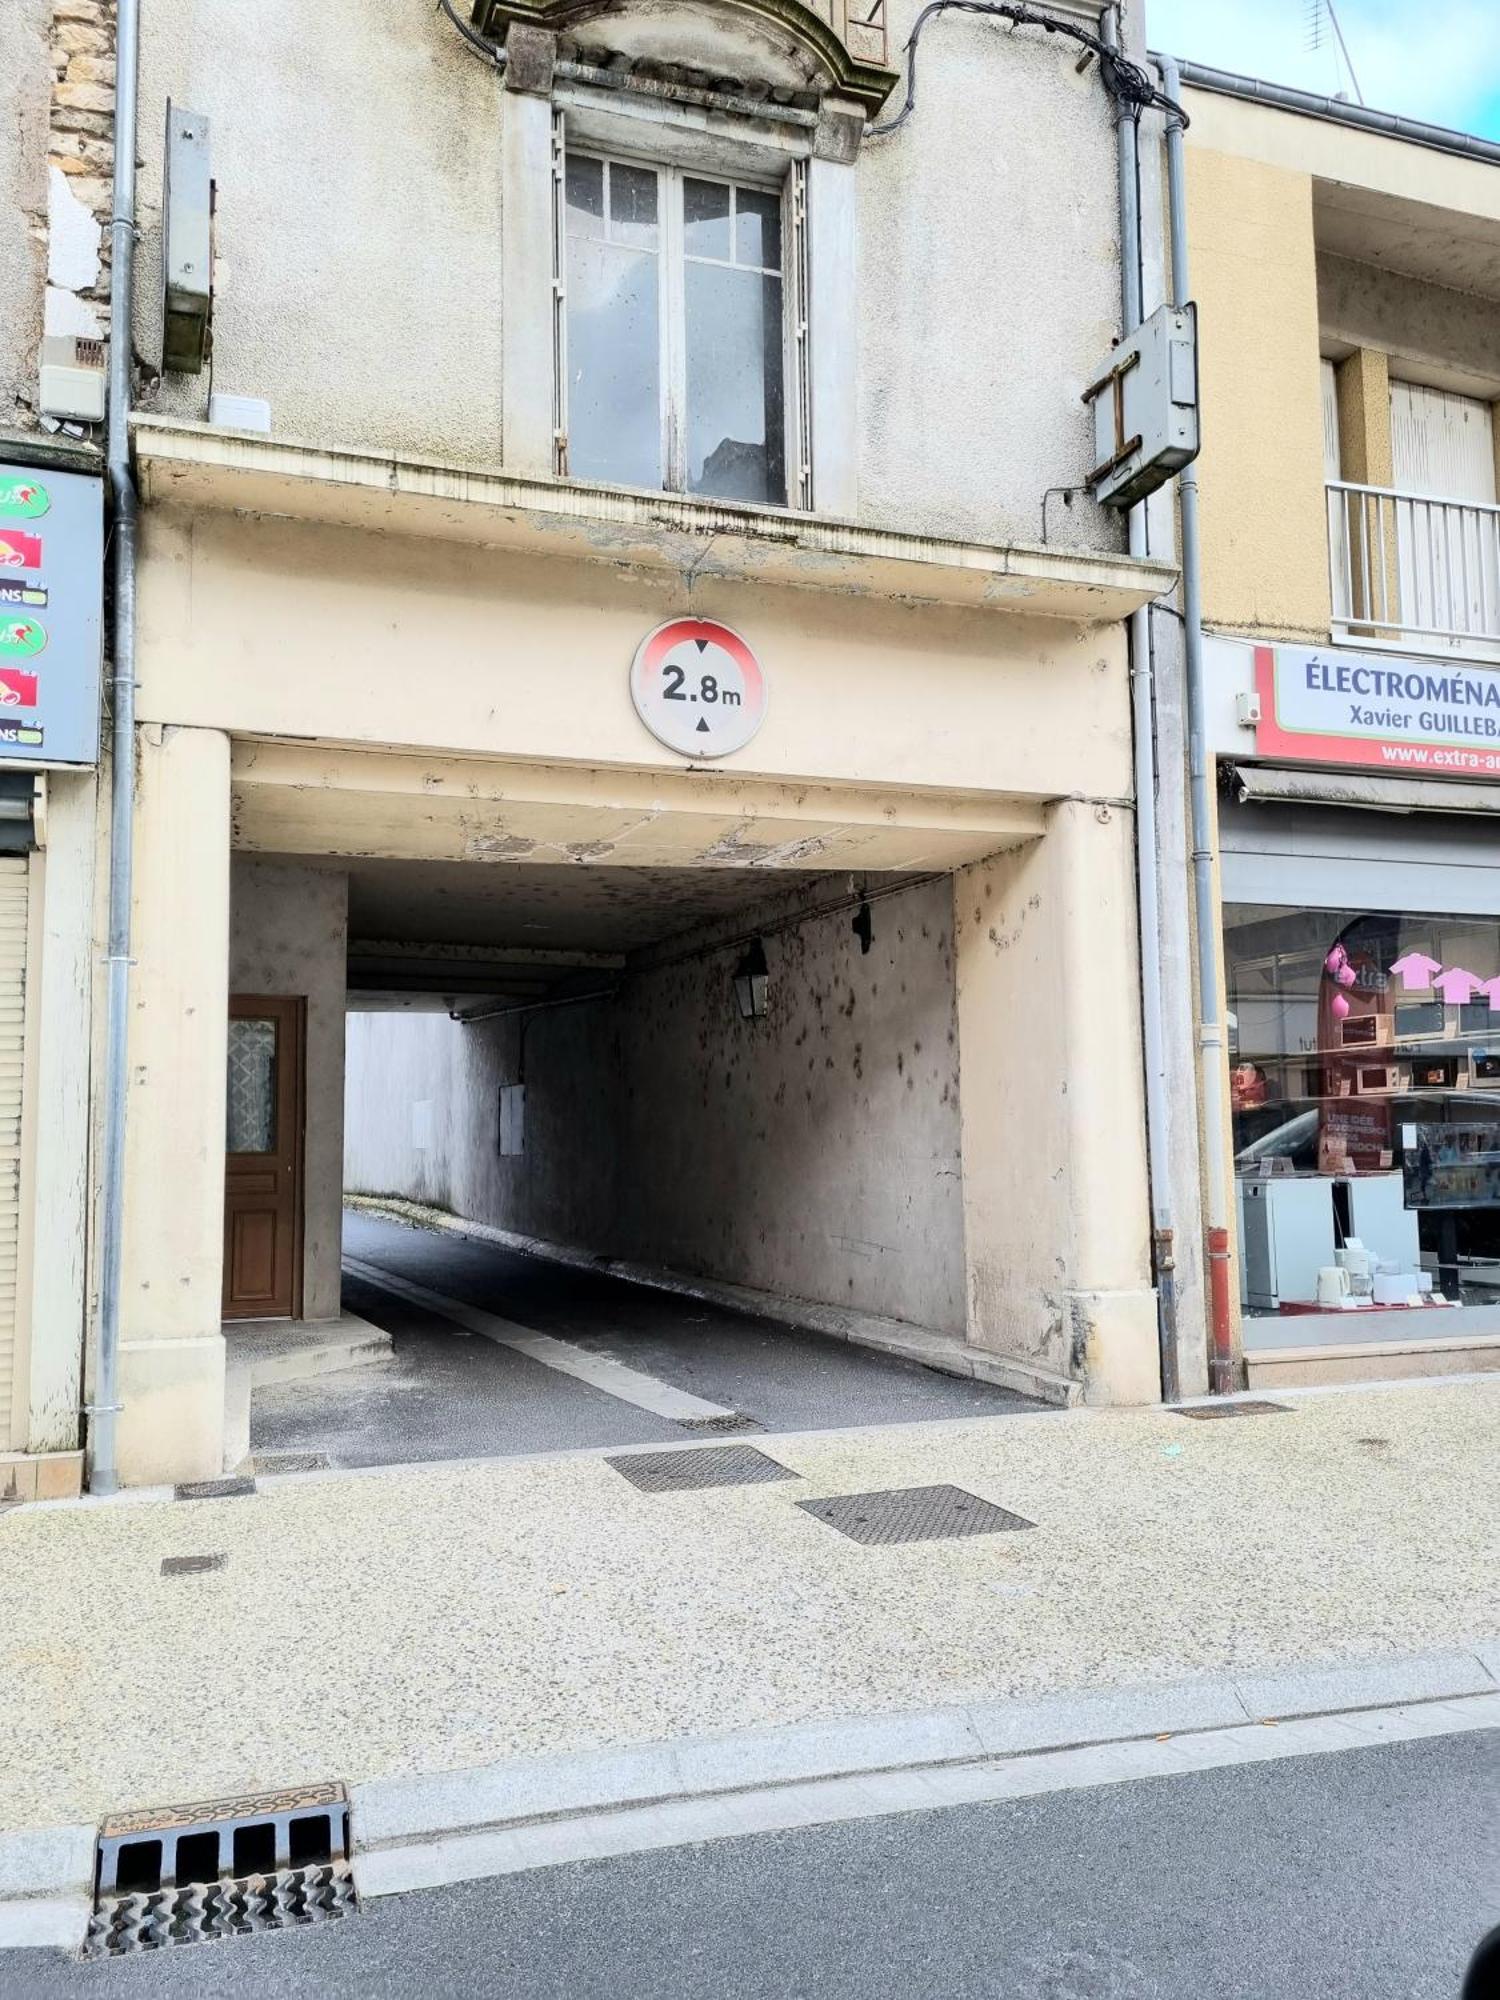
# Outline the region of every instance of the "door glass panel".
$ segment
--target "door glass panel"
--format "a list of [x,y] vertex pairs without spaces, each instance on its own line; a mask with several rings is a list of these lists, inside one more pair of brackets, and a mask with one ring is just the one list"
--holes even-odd
[[229,1023],[227,1082],[227,1152],[234,1154],[264,1154],[276,1151],[277,1023],[270,1018],[232,1018]]

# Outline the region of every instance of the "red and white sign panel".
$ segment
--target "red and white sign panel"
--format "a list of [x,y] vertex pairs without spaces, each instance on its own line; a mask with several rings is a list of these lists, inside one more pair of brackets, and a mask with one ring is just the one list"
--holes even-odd
[[719,758],[743,747],[755,736],[765,716],[767,697],[765,673],[748,645],[734,630],[714,621],[688,617],[671,620],[649,634],[638,649],[631,670],[631,690],[636,710],[645,726],[668,748],[695,759]]
[[1255,670],[1261,713],[1256,735],[1257,755],[1325,764],[1341,764],[1440,777],[1500,775],[1500,670],[1458,661],[1421,661],[1401,655],[1377,655],[1280,645],[1255,648]]

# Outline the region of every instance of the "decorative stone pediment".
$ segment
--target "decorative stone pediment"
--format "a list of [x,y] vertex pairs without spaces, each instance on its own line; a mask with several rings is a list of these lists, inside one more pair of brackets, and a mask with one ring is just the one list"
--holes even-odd
[[687,51],[703,44],[702,28],[711,23],[717,61],[727,81],[779,90],[791,87],[849,99],[873,115],[898,80],[889,63],[885,0],[472,0],[472,21],[479,33],[503,43],[513,25],[522,24],[573,36],[586,34],[590,44],[612,45],[635,59],[655,59],[669,66],[692,60]]

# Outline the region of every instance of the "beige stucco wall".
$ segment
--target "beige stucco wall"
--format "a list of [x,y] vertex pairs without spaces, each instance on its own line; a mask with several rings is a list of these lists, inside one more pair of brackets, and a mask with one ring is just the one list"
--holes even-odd
[[1188,217],[1193,279],[1200,315],[1200,390],[1204,414],[1200,463],[1204,617],[1212,626],[1297,638],[1327,639],[1330,616],[1322,442],[1318,300],[1311,180],[1306,174],[1191,143],[1188,148]]
[[306,999],[306,1047],[303,1180],[304,1189],[303,1316],[310,1320],[336,1318],[340,1311],[340,1267],[344,1030],[347,930],[347,878],[341,873],[235,855],[231,873],[230,992],[258,996],[297,995]]
[[1106,807],[1064,803],[1054,808],[1043,840],[959,871],[953,882],[970,1341],[1034,1369],[1081,1384],[1089,1401],[1155,1401],[1160,1391],[1155,1304],[1150,1272],[1131,819]]
[[752,744],[720,768],[725,774],[1048,797],[1071,792],[1117,796],[1130,787],[1124,630],[721,579],[686,585],[678,577],[283,521],[150,511],[141,584],[141,718],[356,744],[407,744],[474,755],[680,772],[684,762],[643,728],[628,697],[628,663],[654,625],[683,611],[726,620],[755,647],[771,682],[768,717]]
[[219,731],[146,728],[139,733],[134,887],[120,1362],[119,1466],[126,1483],[211,1477],[220,1472],[225,1354],[221,1324],[230,857],[229,742]]
[[[515,101],[436,9],[401,0],[257,0],[155,0],[145,12],[142,77],[142,250],[138,335],[145,355],[159,355],[161,134],[167,96],[210,119],[217,194],[214,389],[269,398],[276,432],[486,465],[501,460],[501,133]],[[858,288],[854,350],[833,357],[834,372],[857,378],[860,515],[877,522],[1000,540],[1039,540],[1044,489],[1082,486],[1093,444],[1079,393],[1106,357],[1118,323],[1116,180],[1111,107],[1094,68],[1078,73],[1068,43],[951,18],[924,40],[920,110],[897,136],[867,143],[858,165]],[[1051,525],[1067,540],[1118,549],[1122,524],[1085,498]],[[723,69],[754,76],[759,38],[719,11]],[[168,377],[156,406],[185,416],[206,414],[208,375]],[[892,0],[890,48],[900,49],[917,13],[916,0]]]

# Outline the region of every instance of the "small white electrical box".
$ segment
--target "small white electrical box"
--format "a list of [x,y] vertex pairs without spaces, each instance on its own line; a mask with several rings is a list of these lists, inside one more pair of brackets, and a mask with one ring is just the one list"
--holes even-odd
[[48,335],[42,341],[39,372],[39,406],[41,415],[58,419],[95,423],[104,421],[106,409],[105,347],[103,341],[73,336]]
[[263,398],[214,392],[209,397],[208,419],[211,424],[237,430],[270,434],[271,429],[271,409],[269,401]]
[[1190,304],[1181,308],[1163,306],[1117,346],[1106,369],[1084,394],[1083,400],[1093,408],[1095,435],[1095,465],[1088,479],[1096,501],[1121,507],[1132,506],[1149,495],[1198,455],[1199,445],[1196,308]]
[[1260,693],[1256,691],[1241,691],[1236,696],[1236,720],[1240,727],[1257,727],[1262,719],[1262,706]]

